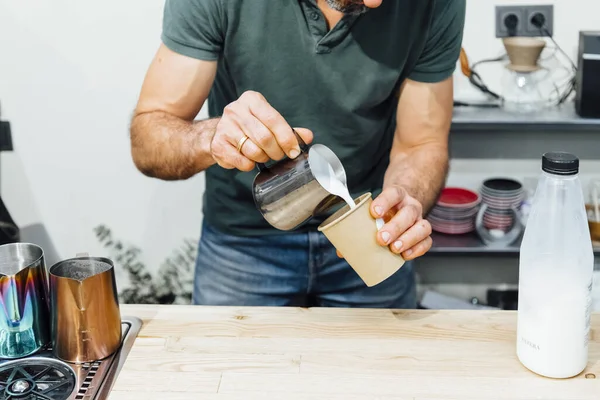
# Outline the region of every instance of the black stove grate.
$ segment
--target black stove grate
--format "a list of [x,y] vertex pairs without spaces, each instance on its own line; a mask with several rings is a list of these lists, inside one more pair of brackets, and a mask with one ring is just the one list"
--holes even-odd
[[48,359],[33,359],[29,360],[20,360],[17,362],[8,362],[0,365],[0,399],[5,400],[67,400],[74,390],[76,385],[76,377],[71,368],[61,362]]

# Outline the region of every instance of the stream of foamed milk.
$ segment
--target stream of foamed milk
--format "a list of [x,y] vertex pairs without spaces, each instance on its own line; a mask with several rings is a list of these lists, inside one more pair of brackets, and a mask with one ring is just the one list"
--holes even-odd
[[348,205],[351,209],[355,209],[356,205],[345,183],[337,177],[333,168],[322,156],[316,152],[312,156],[315,162],[315,166],[312,170],[316,180],[320,183],[322,187],[330,193],[341,197]]

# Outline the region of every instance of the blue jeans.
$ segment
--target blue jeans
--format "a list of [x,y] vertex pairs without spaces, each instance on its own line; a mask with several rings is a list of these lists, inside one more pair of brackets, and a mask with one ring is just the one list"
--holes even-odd
[[392,276],[377,286],[367,287],[346,261],[338,257],[334,248],[322,233],[315,231],[254,237],[233,236],[218,231],[205,222],[202,227],[196,264],[193,303],[197,305],[230,305],[237,306],[360,307],[412,309],[416,308],[416,288],[412,262],[407,262]]

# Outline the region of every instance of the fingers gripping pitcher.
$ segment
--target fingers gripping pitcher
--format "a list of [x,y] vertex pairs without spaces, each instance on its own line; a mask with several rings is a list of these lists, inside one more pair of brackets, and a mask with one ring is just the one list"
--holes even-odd
[[553,378],[567,378],[580,374],[588,363],[588,344],[590,327],[591,293],[594,258],[581,184],[578,177],[579,161],[574,155],[566,153],[545,153],[542,159],[542,172],[537,186],[520,251],[517,344],[517,355],[523,365],[537,374]]

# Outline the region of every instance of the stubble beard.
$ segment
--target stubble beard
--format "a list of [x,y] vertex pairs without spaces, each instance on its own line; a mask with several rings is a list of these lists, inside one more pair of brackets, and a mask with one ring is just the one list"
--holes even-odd
[[361,1],[351,0],[326,0],[327,5],[335,10],[343,13],[349,15],[359,15],[364,13],[369,9]]

